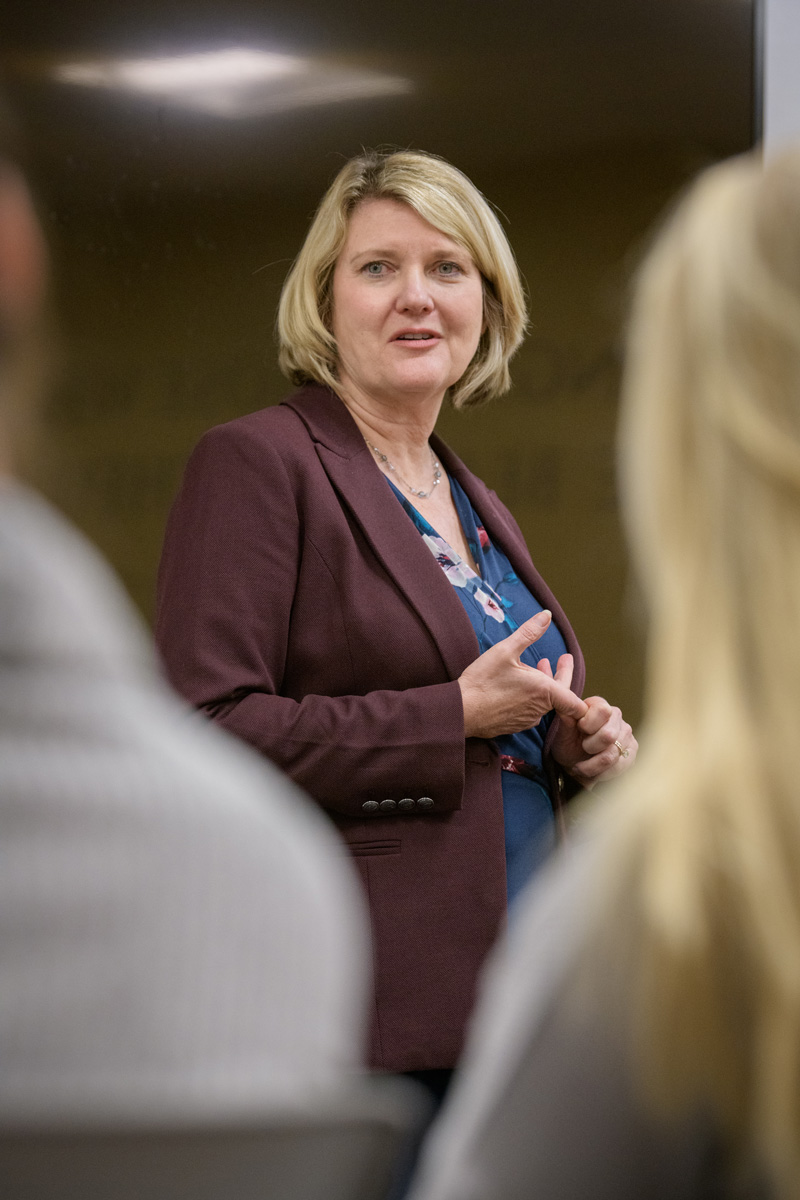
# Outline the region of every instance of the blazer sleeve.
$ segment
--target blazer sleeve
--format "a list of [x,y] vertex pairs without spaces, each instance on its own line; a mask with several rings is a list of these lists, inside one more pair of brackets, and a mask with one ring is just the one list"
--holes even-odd
[[[466,774],[461,692],[456,680],[409,688],[367,690],[365,694],[307,694],[295,699],[282,694],[304,535],[304,513],[299,502],[296,466],[264,439],[254,439],[237,421],[206,433],[192,455],[168,523],[159,574],[156,638],[169,680],[191,704],[274,761],[322,805],[343,816],[381,815],[384,800],[414,800],[413,815],[423,817],[460,808]],[[306,539],[305,572],[313,556]],[[329,570],[320,559],[317,570]]]

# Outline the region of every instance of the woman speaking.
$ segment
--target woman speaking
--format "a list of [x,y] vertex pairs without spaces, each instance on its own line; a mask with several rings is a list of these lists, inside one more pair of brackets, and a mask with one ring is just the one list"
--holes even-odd
[[171,682],[198,708],[281,766],[330,813],[360,868],[371,910],[375,951],[372,1063],[379,1068],[417,1073],[447,1071],[456,1064],[480,966],[503,922],[506,907],[552,845],[560,807],[572,792],[623,772],[635,759],[637,743],[619,711],[600,698],[580,699],[585,670],[577,641],[557,601],[534,567],[520,531],[510,513],[433,432],[445,396],[458,410],[479,404],[509,389],[508,362],[522,340],[526,319],[520,276],[502,229],[487,202],[463,174],[437,157],[417,152],[367,153],[346,163],[324,198],[283,290],[278,320],[281,368],[300,389],[282,403],[209,430],[193,453],[169,521],[160,573],[157,636]]

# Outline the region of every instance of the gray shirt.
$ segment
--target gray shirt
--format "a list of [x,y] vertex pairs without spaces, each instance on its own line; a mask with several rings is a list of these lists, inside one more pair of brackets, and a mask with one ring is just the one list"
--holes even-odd
[[[725,1179],[719,1143],[711,1123],[698,1112],[671,1127],[654,1118],[640,1098],[625,1025],[625,1008],[594,1002],[597,995],[609,996],[604,980],[595,975],[596,995],[582,974],[580,990],[574,988],[574,967],[586,952],[603,853],[603,845],[595,838],[575,841],[518,902],[508,934],[489,964],[462,1067],[442,1115],[429,1137],[410,1200],[717,1200],[766,1196],[750,1184],[736,1185]],[[592,968],[602,974],[602,965],[592,958]],[[616,979],[614,994],[625,994]]]
[[357,884],[337,838],[324,819],[280,773],[181,705],[160,679],[149,643],[114,578],[90,546],[36,495],[6,482],[0,490],[0,1123],[21,1125],[64,1118],[115,1119],[257,1113],[332,1084],[361,1065],[368,977],[366,928]]

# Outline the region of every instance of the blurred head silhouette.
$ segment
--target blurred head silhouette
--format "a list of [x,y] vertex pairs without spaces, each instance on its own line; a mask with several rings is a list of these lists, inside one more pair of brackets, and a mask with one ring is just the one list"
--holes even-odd
[[710,1104],[728,1138],[733,1157],[765,1163],[782,1196],[798,1195],[800,1176],[800,785],[797,730],[800,725],[800,147],[764,166],[754,157],[731,161],[704,173],[674,213],[639,273],[631,323],[620,440],[622,490],[630,539],[649,613],[648,730],[636,775],[620,787],[618,885],[629,908],[633,891],[641,900],[632,963],[640,1051],[652,1094],[672,1111]]
[[41,368],[37,333],[43,305],[47,270],[45,246],[28,187],[21,169],[19,142],[13,124],[0,102],[0,470],[8,474],[23,457],[34,416],[37,379]]

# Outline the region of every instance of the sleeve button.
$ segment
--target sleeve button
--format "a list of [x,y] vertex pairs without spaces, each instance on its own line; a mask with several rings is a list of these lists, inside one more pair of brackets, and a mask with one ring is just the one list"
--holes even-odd
[[404,811],[409,811],[415,809],[415,801],[411,798],[403,798],[398,803],[398,809]]
[[362,810],[366,813],[373,813],[379,810],[380,806],[377,801],[372,800],[362,803]]
[[395,810],[397,806],[396,802],[391,799],[386,799],[381,801],[378,807],[382,812],[389,812]]
[[434,805],[434,800],[428,796],[423,796],[416,801],[417,807],[423,809],[431,809]]

